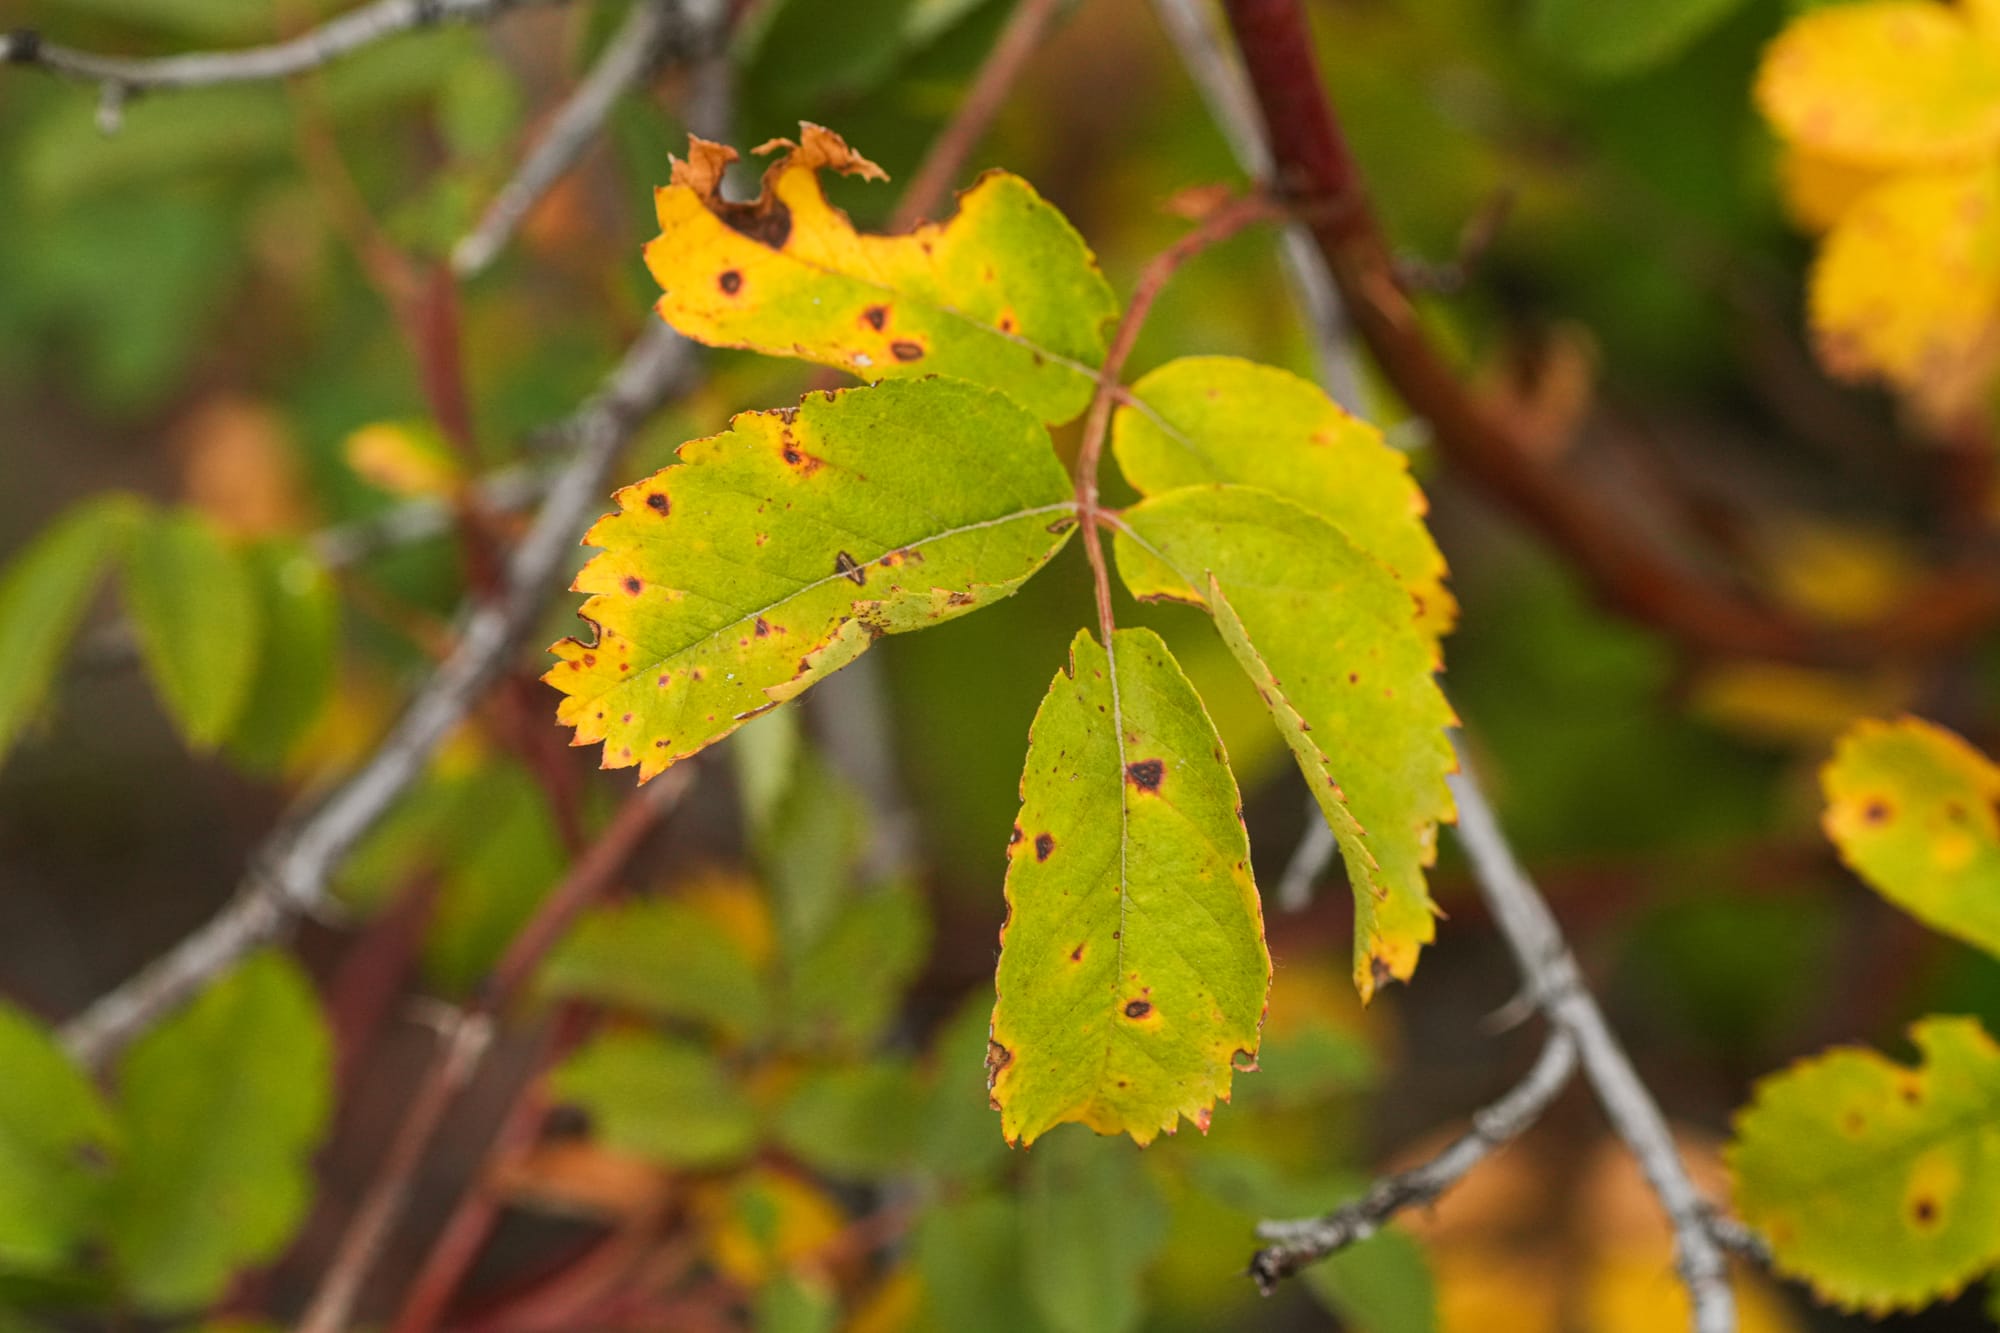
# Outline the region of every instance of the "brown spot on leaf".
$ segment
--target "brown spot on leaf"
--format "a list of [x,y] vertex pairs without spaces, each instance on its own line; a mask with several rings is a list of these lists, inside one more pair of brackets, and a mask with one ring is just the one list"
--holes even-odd
[[1145,759],[1128,765],[1126,771],[1128,779],[1131,783],[1142,791],[1157,792],[1164,778],[1164,763],[1158,759]]
[[771,628],[767,621],[760,616],[754,620],[754,631],[757,638],[767,637],[771,632]]
[[1893,813],[1893,807],[1886,799],[1878,797],[1870,800],[1864,807],[1862,813],[1863,821],[1870,825],[1880,825],[1888,821]]
[[1201,1133],[1205,1135],[1209,1131],[1212,1117],[1212,1109],[1208,1107],[1202,1107],[1195,1113],[1194,1122]]
[[648,506],[660,514],[665,515],[669,513],[671,508],[669,497],[661,492],[652,492],[647,495],[646,502]]
[[792,222],[790,208],[781,201],[767,195],[753,202],[733,202],[714,199],[708,201],[710,209],[732,230],[774,249],[781,249],[789,238]]
[[1137,1019],[1143,1019],[1151,1013],[1152,1007],[1148,1001],[1135,999],[1127,1003],[1124,1008],[1124,1013],[1128,1018]]
[[890,351],[897,360],[904,362],[913,362],[923,358],[925,354],[924,348],[918,343],[907,340],[899,340],[891,343]]
[[1010,1050],[996,1041],[989,1038],[989,1046],[987,1054],[986,1066],[990,1088],[1000,1073],[1011,1063],[1013,1057]]
[[643,590],[643,583],[638,577],[629,575],[622,580],[623,589],[630,595],[636,596]]
[[844,550],[836,553],[835,568],[837,574],[850,579],[858,586],[865,586],[866,576],[862,567]]
[[671,673],[663,673],[657,679],[657,686],[660,688],[665,688],[670,684],[671,678]]
[[723,272],[718,279],[718,285],[724,293],[733,296],[741,290],[743,280],[741,274],[738,270],[732,269]]
[[1069,957],[1072,962],[1081,962],[1086,948],[1085,943],[1080,943],[1070,952]]
[[886,306],[877,305],[866,308],[863,313],[863,319],[873,328],[879,332],[885,327],[888,311]]
[[1388,962],[1377,954],[1369,959],[1371,976],[1374,985],[1378,988],[1387,984],[1394,980],[1393,970]]
[[1927,1196],[1921,1196],[1912,1202],[1911,1213],[1913,1222],[1920,1228],[1928,1230],[1936,1226],[1938,1219],[1938,1208],[1936,1202]]
[[1035,847],[1038,861],[1045,862],[1053,852],[1055,845],[1055,841],[1050,833],[1044,832],[1036,836]]
[[1072,516],[1067,515],[1052,521],[1044,530],[1053,535],[1059,535],[1076,526],[1077,520]]
[[595,666],[596,662],[596,658],[594,654],[590,653],[586,653],[583,658],[583,661],[586,666]]
[[952,591],[947,595],[946,602],[947,606],[964,606],[973,604],[977,599],[970,593],[961,591]]
[[630,724],[633,719],[633,713],[628,711],[622,715],[621,720],[622,724]]
[[1248,1050],[1239,1048],[1231,1055],[1231,1067],[1235,1072],[1246,1073],[1257,1072],[1260,1068],[1256,1055]]

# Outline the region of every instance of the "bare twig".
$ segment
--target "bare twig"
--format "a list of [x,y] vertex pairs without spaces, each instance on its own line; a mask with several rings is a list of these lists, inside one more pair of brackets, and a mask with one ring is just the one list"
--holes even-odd
[[214,918],[66,1025],[61,1036],[71,1053],[86,1065],[97,1066],[232,962],[281,932],[297,914],[328,911],[327,881],[333,869],[417,776],[437,745],[465,717],[486,685],[493,679],[558,582],[554,577],[587,520],[602,502],[607,472],[620,449],[648,414],[689,383],[693,347],[655,320],[634,344],[605,386],[559,427],[574,443],[574,455],[552,488],[534,524],[512,554],[500,596],[468,614],[453,651],[420,690],[371,757],[315,807],[283,822],[260,846],[235,897]]
[[491,1042],[496,1015],[521,991],[541,958],[583,907],[606,892],[644,838],[676,804],[694,779],[694,766],[685,764],[667,772],[627,800],[599,837],[524,926],[469,1005],[449,1011],[440,1024],[435,1056],[411,1099],[388,1152],[355,1213],[298,1328],[298,1333],[340,1333],[347,1328],[363,1285],[402,1214],[423,1157],[449,1109],[471,1079]]
[[316,69],[381,40],[421,28],[443,24],[485,22],[531,4],[559,3],[563,0],[375,0],[292,39],[237,51],[191,53],[148,59],[105,56],[45,42],[35,30],[21,29],[0,36],[0,63],[37,67],[62,78],[101,85],[105,100],[100,107],[100,123],[115,129],[117,110],[134,93],[281,79]]
[[1547,903],[1514,858],[1460,745],[1460,771],[1450,780],[1458,808],[1458,836],[1487,905],[1537,1003],[1551,1023],[1574,1038],[1583,1071],[1611,1125],[1633,1154],[1674,1230],[1679,1273],[1692,1301],[1696,1333],[1730,1333],[1736,1326],[1735,1307],[1725,1258],[1717,1243],[1713,1208],[1699,1193],[1688,1174],[1660,1108],[1637,1073],[1587,986]]
[[1262,1223],[1257,1228],[1259,1237],[1272,1243],[1253,1254],[1248,1272],[1266,1295],[1293,1272],[1373,1235],[1398,1212],[1434,1202],[1483,1160],[1528,1129],[1573,1077],[1577,1066],[1577,1045],[1566,1030],[1552,1028],[1539,1055],[1525,1077],[1504,1096],[1472,1117],[1472,1127],[1429,1161],[1380,1180],[1360,1198],[1320,1217]]
[[984,136],[1020,74],[1064,4],[1064,0],[1020,0],[955,113],[914,174],[891,219],[891,231],[907,231],[936,212],[964,168],[967,159]]
[[463,278],[481,273],[499,256],[531,209],[585,154],[620,97],[656,71],[669,57],[705,54],[693,49],[715,26],[687,22],[676,0],[638,0],[593,66],[553,117],[547,128],[473,228],[452,250],[452,268]]

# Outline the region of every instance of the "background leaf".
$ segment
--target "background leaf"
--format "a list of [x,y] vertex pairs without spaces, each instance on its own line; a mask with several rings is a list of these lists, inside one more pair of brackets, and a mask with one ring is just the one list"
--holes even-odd
[[55,1269],[78,1259],[78,1248],[99,1222],[107,1175],[117,1143],[116,1123],[90,1082],[42,1027],[18,1010],[0,1004],[0,1113],[0,1273]]
[[131,1297],[144,1308],[166,1312],[197,1307],[217,1299],[236,1270],[275,1257],[303,1218],[310,1195],[309,1155],[325,1129],[330,1107],[331,1043],[311,988],[297,964],[275,951],[256,954],[213,984],[192,1005],[134,1043],[118,1068],[119,1109],[127,1140],[123,1169],[115,1181],[109,1235],[116,1266]]
[[549,1076],[552,1094],[583,1109],[590,1116],[594,1134],[609,1147],[670,1166],[713,1167],[740,1159],[755,1144],[756,1126],[752,1108],[712,1051],[697,1044],[634,1032],[610,1032],[597,1037],[569,1057]]
[[206,519],[189,511],[162,514],[135,534],[125,553],[125,594],[140,640],[144,660],[162,701],[192,747],[208,750],[223,741],[248,700],[261,644],[261,619],[257,585],[248,567]]
[[1144,1309],[1139,1277],[1166,1239],[1167,1219],[1164,1203],[1139,1157],[1124,1147],[1071,1130],[1045,1141],[1031,1157],[1022,1202],[1024,1277],[1030,1299],[1045,1324],[1057,1333],[1122,1333],[1138,1326]]

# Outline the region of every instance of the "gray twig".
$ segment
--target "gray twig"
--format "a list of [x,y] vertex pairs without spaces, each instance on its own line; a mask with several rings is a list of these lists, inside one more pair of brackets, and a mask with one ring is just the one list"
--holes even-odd
[[46,42],[35,29],[22,29],[0,35],[0,63],[37,67],[57,76],[101,86],[99,125],[114,130],[125,99],[137,93],[281,79],[319,68],[378,41],[417,29],[449,23],[485,22],[528,4],[559,3],[563,0],[375,0],[288,40],[235,51],[190,53],[154,58],[130,58],[106,56]]
[[1460,771],[1450,779],[1458,807],[1457,834],[1487,905],[1538,1004],[1551,1023],[1574,1039],[1584,1074],[1615,1131],[1632,1153],[1673,1226],[1679,1273],[1692,1301],[1696,1333],[1730,1333],[1737,1325],[1726,1260],[1718,1243],[1713,1210],[1690,1179],[1662,1112],[1637,1073],[1587,986],[1547,903],[1518,864],[1459,745]]
[[72,1055],[87,1066],[98,1066],[231,963],[283,931],[297,915],[331,910],[327,884],[332,871],[417,776],[438,744],[465,717],[537,616],[586,522],[604,502],[607,471],[638,425],[662,403],[687,387],[693,365],[692,346],[659,322],[652,320],[601,390],[558,426],[575,450],[533,523],[513,552],[500,595],[477,605],[465,618],[453,651],[419,690],[387,736],[365,763],[314,807],[284,821],[264,840],[235,896],[215,917],[64,1026],[61,1037]]
[[1426,1163],[1380,1179],[1364,1196],[1320,1217],[1260,1223],[1258,1237],[1272,1243],[1253,1254],[1248,1271],[1265,1295],[1295,1271],[1373,1235],[1399,1211],[1432,1203],[1479,1163],[1530,1127],[1574,1075],[1577,1065],[1577,1044],[1566,1030],[1553,1027],[1529,1073],[1503,1097],[1472,1117],[1472,1127]]
[[553,117],[544,133],[482,215],[476,226],[456,244],[451,256],[454,270],[463,278],[481,273],[499,256],[531,209],[585,154],[620,97],[674,56],[695,57],[708,53],[694,49],[714,27],[687,21],[682,7],[671,0],[642,0],[634,5],[593,66]]

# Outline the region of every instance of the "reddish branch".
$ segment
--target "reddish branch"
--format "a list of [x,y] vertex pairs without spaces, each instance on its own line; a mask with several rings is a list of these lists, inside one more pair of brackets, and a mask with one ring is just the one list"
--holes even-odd
[[1499,404],[1475,394],[1426,335],[1414,306],[1398,280],[1396,258],[1368,202],[1359,171],[1319,81],[1308,24],[1297,0],[1227,0],[1227,14],[1251,78],[1273,152],[1276,190],[1311,216],[1313,233],[1334,277],[1353,325],[1398,394],[1430,427],[1439,451],[1453,467],[1512,509],[1566,556],[1609,608],[1665,631],[1696,650],[1722,655],[1840,663],[1924,655],[1962,642],[2000,618],[2000,574],[1986,561],[1941,569],[1906,594],[1898,608],[1873,625],[1844,628],[1820,625],[1705,579],[1654,549],[1640,532],[1539,461],[1547,454]]
[[491,1039],[495,1018],[522,990],[538,962],[584,906],[607,891],[648,833],[674,807],[692,779],[693,768],[684,766],[670,771],[627,800],[604,831],[513,939],[506,953],[463,1009],[452,1011],[442,1022],[436,1052],[405,1113],[387,1153],[347,1229],[298,1329],[299,1333],[340,1333],[347,1328],[363,1285],[405,1208],[419,1167],[443,1119],[480,1064]]

